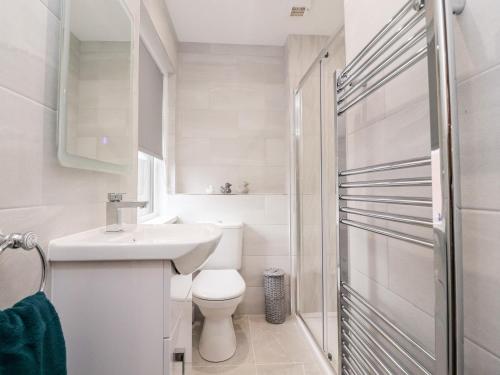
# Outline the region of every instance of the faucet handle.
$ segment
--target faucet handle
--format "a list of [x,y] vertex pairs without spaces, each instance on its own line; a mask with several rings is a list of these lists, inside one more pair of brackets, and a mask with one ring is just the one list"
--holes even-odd
[[123,199],[123,195],[127,194],[125,193],[108,193],[108,201],[111,202],[121,202]]

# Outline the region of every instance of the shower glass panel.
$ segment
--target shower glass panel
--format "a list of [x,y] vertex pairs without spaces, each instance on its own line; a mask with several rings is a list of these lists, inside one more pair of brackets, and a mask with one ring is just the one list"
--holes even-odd
[[296,271],[297,278],[296,309],[298,314],[334,367],[336,367],[338,348],[337,293],[337,270],[335,188],[336,181],[335,170],[335,138],[333,125],[334,113],[334,71],[345,65],[344,38],[340,32],[329,45],[327,53],[324,49],[322,54],[310,68],[295,92],[295,111],[294,154],[295,180],[293,196],[294,212],[294,227],[297,235],[293,236],[297,254]]
[[323,320],[324,304],[323,262],[322,225],[321,167],[321,67],[319,63],[314,66],[307,80],[297,93],[299,97],[295,104],[301,106],[297,112],[300,117],[296,123],[297,128],[298,163],[298,205],[300,214],[298,220],[299,241],[298,256],[298,291],[297,310],[319,345],[324,348],[324,324]]

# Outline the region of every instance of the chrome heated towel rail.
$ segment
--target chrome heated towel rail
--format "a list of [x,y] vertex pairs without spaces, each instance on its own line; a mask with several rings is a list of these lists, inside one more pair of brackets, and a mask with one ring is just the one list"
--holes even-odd
[[[458,144],[456,130],[455,75],[451,22],[452,14],[460,14],[465,5],[463,0],[409,0],[344,69],[336,73],[335,81],[337,177],[337,234],[338,274],[339,374],[354,375],[379,374],[421,374],[454,375],[463,373],[463,338],[460,222],[455,207],[458,201]],[[435,348],[431,351],[408,334],[350,284],[349,265],[349,227],[363,230],[421,246],[422,251],[433,251],[435,268]],[[354,106],[423,59],[427,59],[429,88],[431,155],[381,164],[347,169],[345,114]],[[359,221],[360,217],[386,221],[417,227],[432,228],[433,238],[424,238]],[[431,186],[432,198],[407,196],[354,194],[367,188],[404,190],[405,188]],[[370,179],[371,174],[390,173],[397,170],[415,171],[422,166],[431,175],[400,178]],[[432,218],[391,213],[393,206],[432,207]],[[353,202],[366,202],[386,205],[388,212],[363,209],[353,206]],[[357,175],[368,176],[359,181],[350,181],[348,177]]]

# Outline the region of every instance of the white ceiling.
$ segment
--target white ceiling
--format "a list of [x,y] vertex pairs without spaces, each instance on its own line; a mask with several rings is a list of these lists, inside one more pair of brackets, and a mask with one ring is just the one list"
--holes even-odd
[[343,24],[343,0],[312,0],[312,9],[302,17],[290,17],[290,0],[165,0],[178,37],[181,42],[221,43],[232,44],[273,45],[283,46],[289,34],[304,34],[331,35],[340,29]]
[[70,28],[72,33],[81,41],[131,41],[131,21],[126,11],[118,0],[72,0],[70,9],[71,23]]

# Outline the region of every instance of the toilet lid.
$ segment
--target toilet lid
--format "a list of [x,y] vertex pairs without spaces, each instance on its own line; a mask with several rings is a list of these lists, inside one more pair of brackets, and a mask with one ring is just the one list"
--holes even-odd
[[200,299],[209,300],[226,300],[236,298],[242,296],[245,291],[246,286],[244,281],[240,274],[235,270],[203,270],[194,280],[192,290],[193,296]]

